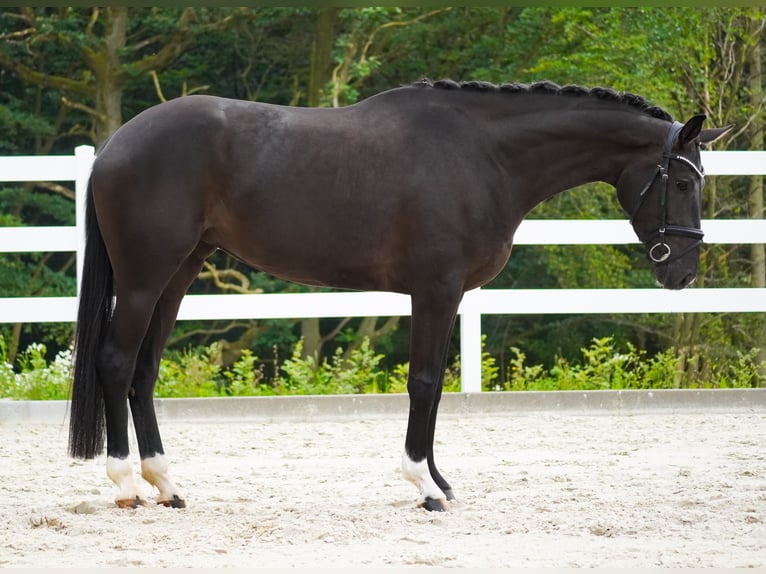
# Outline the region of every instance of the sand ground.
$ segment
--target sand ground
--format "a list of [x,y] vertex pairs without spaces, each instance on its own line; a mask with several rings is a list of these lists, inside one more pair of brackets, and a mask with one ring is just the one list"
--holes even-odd
[[123,511],[112,504],[116,491],[105,475],[105,458],[79,462],[66,457],[67,428],[61,422],[0,423],[0,567],[372,567],[385,568],[560,567],[766,567],[766,415],[743,410],[731,412],[617,413],[518,413],[440,417],[437,433],[437,463],[458,497],[448,513],[430,513],[415,506],[416,488],[403,480],[399,470],[407,416],[377,416],[366,420],[262,421],[233,420],[224,422],[168,421],[161,425],[173,476],[187,495],[188,509],[178,510],[155,506]]

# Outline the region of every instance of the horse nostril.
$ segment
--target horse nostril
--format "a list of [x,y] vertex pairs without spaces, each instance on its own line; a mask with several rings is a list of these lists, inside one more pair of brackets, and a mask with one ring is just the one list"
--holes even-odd
[[679,289],[682,289],[688,287],[693,284],[696,280],[696,274],[691,273],[687,273],[683,278],[679,286]]
[[672,275],[659,276],[655,279],[659,285],[667,289],[674,290],[681,290],[693,284],[696,280],[696,273],[690,272],[683,275],[676,276]]

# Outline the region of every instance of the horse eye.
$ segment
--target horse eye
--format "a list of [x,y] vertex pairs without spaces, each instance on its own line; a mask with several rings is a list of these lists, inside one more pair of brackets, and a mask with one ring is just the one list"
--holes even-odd
[[679,180],[675,182],[677,187],[680,191],[687,191],[689,187],[689,185],[687,181]]

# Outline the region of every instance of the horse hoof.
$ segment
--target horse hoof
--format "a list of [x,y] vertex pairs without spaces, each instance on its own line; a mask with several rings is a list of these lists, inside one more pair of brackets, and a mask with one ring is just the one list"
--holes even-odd
[[147,502],[138,496],[134,497],[136,498],[130,499],[116,500],[117,506],[122,509],[135,509],[139,507],[147,507]]
[[443,512],[447,510],[448,504],[445,499],[435,499],[428,496],[419,506],[429,511]]
[[177,508],[179,509],[186,508],[185,500],[181,499],[178,495],[173,495],[173,498],[170,500],[162,500],[158,501],[158,505],[162,505],[168,508]]

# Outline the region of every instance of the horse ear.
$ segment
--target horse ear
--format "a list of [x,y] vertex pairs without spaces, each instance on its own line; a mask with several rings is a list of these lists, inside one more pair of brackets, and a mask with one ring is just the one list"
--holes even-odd
[[713,142],[720,138],[726,134],[734,128],[734,123],[722,128],[713,128],[705,129],[700,132],[700,140],[702,144],[708,144]]
[[694,140],[702,132],[702,125],[706,119],[706,115],[701,114],[694,116],[685,123],[678,136],[678,143],[680,147]]

